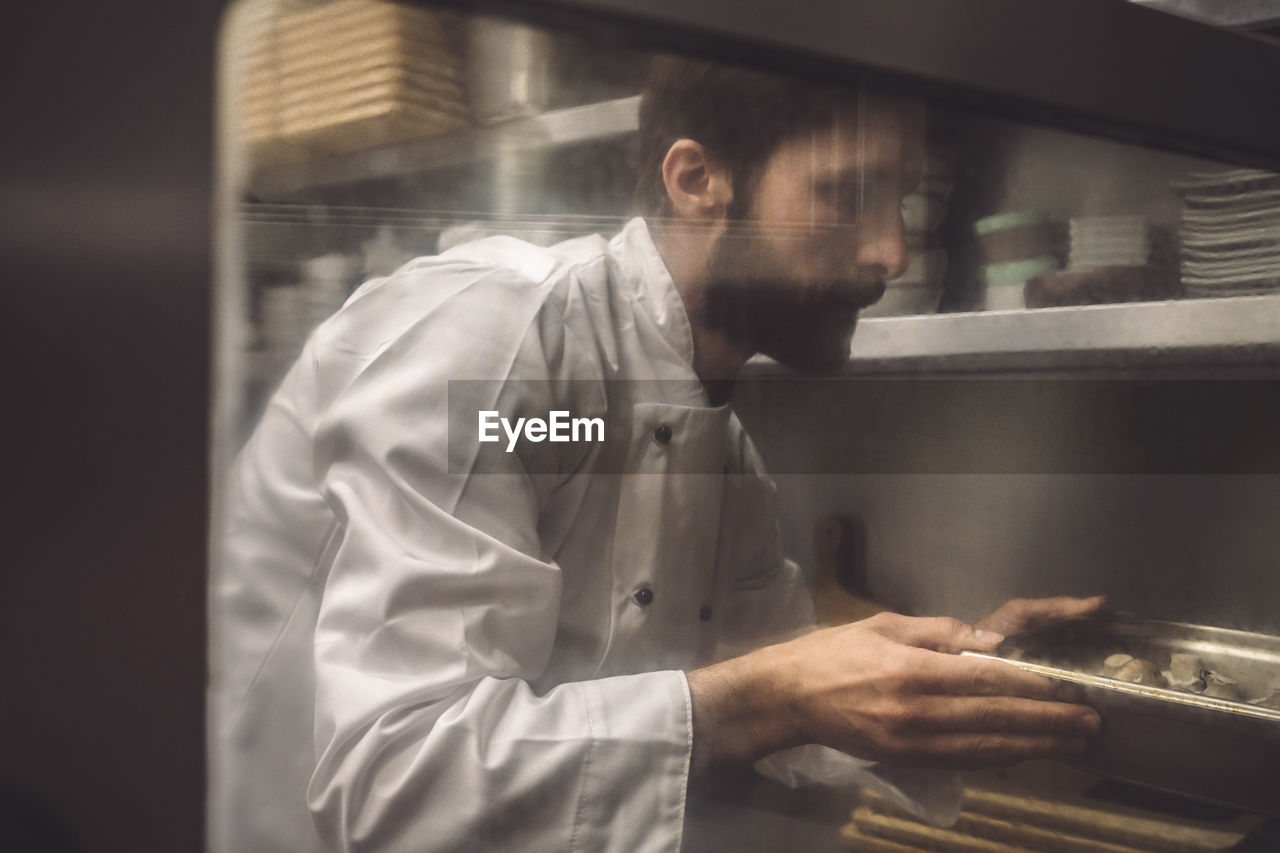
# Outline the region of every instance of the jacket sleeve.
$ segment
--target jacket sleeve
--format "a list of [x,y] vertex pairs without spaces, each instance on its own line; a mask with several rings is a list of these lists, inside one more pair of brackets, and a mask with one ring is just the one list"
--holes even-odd
[[[776,486],[763,472],[763,465],[753,446],[744,436],[741,463],[746,472],[729,483],[742,518],[759,518],[759,523],[741,525],[738,535],[743,550],[727,592],[732,620],[726,628],[717,657],[721,659],[745,652],[764,643],[782,641],[817,628],[810,590],[800,567],[783,556],[777,512]],[[921,819],[940,825],[952,825],[959,815],[962,792],[959,775],[954,772],[885,764],[861,759],[816,743],[772,754],[755,763],[757,771],[792,788],[815,784],[871,788]]]
[[542,333],[556,322],[514,295],[504,311],[487,310],[483,328],[465,299],[454,300],[386,343],[334,398],[317,430],[315,471],[337,521],[314,641],[316,677],[316,766],[307,797],[320,834],[338,851],[519,850],[674,851],[680,847],[691,733],[688,685],[680,672],[659,672],[563,684],[540,695],[531,688],[552,653],[562,589],[560,569],[539,545],[539,508],[555,477],[527,473],[528,459],[494,444],[481,472],[476,455],[476,423],[450,423],[449,380],[464,376],[503,380],[472,385],[471,392],[497,394],[493,408],[520,414],[548,411],[558,376],[573,367],[571,342]]

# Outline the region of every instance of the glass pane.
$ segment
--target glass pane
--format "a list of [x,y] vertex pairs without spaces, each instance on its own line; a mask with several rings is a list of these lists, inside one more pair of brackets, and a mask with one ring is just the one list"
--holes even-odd
[[[1232,467],[1206,491],[1174,442],[1130,465],[1066,439],[1115,402],[1077,384],[1013,391],[997,382],[944,387],[844,383],[851,377],[1096,365],[1121,354],[1271,345],[1280,275],[1280,176],[989,116],[918,97],[873,74],[843,85],[676,56],[658,56],[579,33],[378,0],[240,0],[229,11],[222,34],[213,526],[210,832],[214,850],[408,848],[425,838],[441,849],[678,849],[840,849],[869,833],[892,837],[903,810],[944,822],[958,807],[953,776],[873,763],[875,748],[778,754],[708,794],[689,717],[703,695],[681,676],[813,628],[881,609],[978,616],[1043,549],[984,538],[985,585],[926,572],[991,514],[1029,524],[1059,514],[1078,528],[1159,500],[1179,519],[1239,494]],[[1100,556],[1088,582],[1122,594],[1137,588],[1103,570],[1133,555],[1156,525],[1146,516]],[[1036,590],[1087,592],[1060,555],[1036,578]],[[751,735],[787,748],[804,742],[767,714]],[[1135,477],[1096,502],[1084,473]],[[1001,441],[972,442],[974,422],[989,424]],[[1271,480],[1255,480],[1258,507],[1276,498]],[[1148,605],[1184,606],[1176,592],[1155,593]],[[778,781],[842,783],[795,793]],[[1204,408],[1244,405],[1206,391]],[[769,482],[748,431],[779,478]]]

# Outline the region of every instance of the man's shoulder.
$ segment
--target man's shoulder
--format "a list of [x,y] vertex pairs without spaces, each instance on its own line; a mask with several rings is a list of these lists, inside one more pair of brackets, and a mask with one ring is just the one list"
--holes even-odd
[[530,306],[560,308],[571,300],[574,289],[602,289],[608,287],[607,244],[601,237],[586,237],[548,247],[534,245],[509,237],[498,236],[470,242],[437,255],[412,260],[386,279],[368,283],[358,291],[353,302],[366,295],[374,297],[374,302],[389,301],[413,312],[426,313],[451,305],[465,305],[469,311],[501,311]]
[[460,245],[438,255],[420,257],[410,261],[390,275],[366,281],[328,323],[330,333],[345,339],[387,340],[424,321],[434,319],[481,328],[510,317],[548,310],[559,314],[573,300],[573,290],[607,288],[607,243],[600,237],[582,238],[552,247],[540,247],[508,237],[490,237]]
[[590,274],[594,269],[602,271],[609,244],[601,235],[584,236],[547,246],[533,244],[508,236],[500,235],[472,241],[451,248],[434,257],[421,259],[406,266],[409,271],[437,269],[447,269],[456,271],[471,270],[500,285],[537,286],[570,278],[575,274]]
[[601,374],[616,322],[609,305],[608,243],[601,237],[583,238],[549,247],[538,247],[507,237],[492,237],[464,244],[437,255],[414,259],[389,276],[367,282],[316,333],[311,350],[316,370],[340,384],[378,363],[382,372],[393,366],[423,382],[432,377],[493,379],[548,376],[568,372],[591,377]]

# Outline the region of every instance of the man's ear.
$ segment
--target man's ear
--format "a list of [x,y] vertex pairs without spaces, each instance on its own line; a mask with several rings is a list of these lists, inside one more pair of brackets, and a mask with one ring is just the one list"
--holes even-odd
[[673,215],[686,219],[712,219],[723,217],[733,197],[732,187],[725,172],[709,155],[702,145],[691,139],[679,139],[670,146],[662,165],[662,175]]

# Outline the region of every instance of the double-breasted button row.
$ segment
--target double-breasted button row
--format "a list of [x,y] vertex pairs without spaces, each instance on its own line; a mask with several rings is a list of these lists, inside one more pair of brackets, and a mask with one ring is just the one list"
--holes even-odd
[[[655,599],[655,594],[651,587],[643,586],[632,592],[632,598],[635,603],[642,607],[647,607],[653,603]],[[710,621],[712,617],[712,608],[708,605],[702,605],[698,612],[698,620],[705,622]]]

